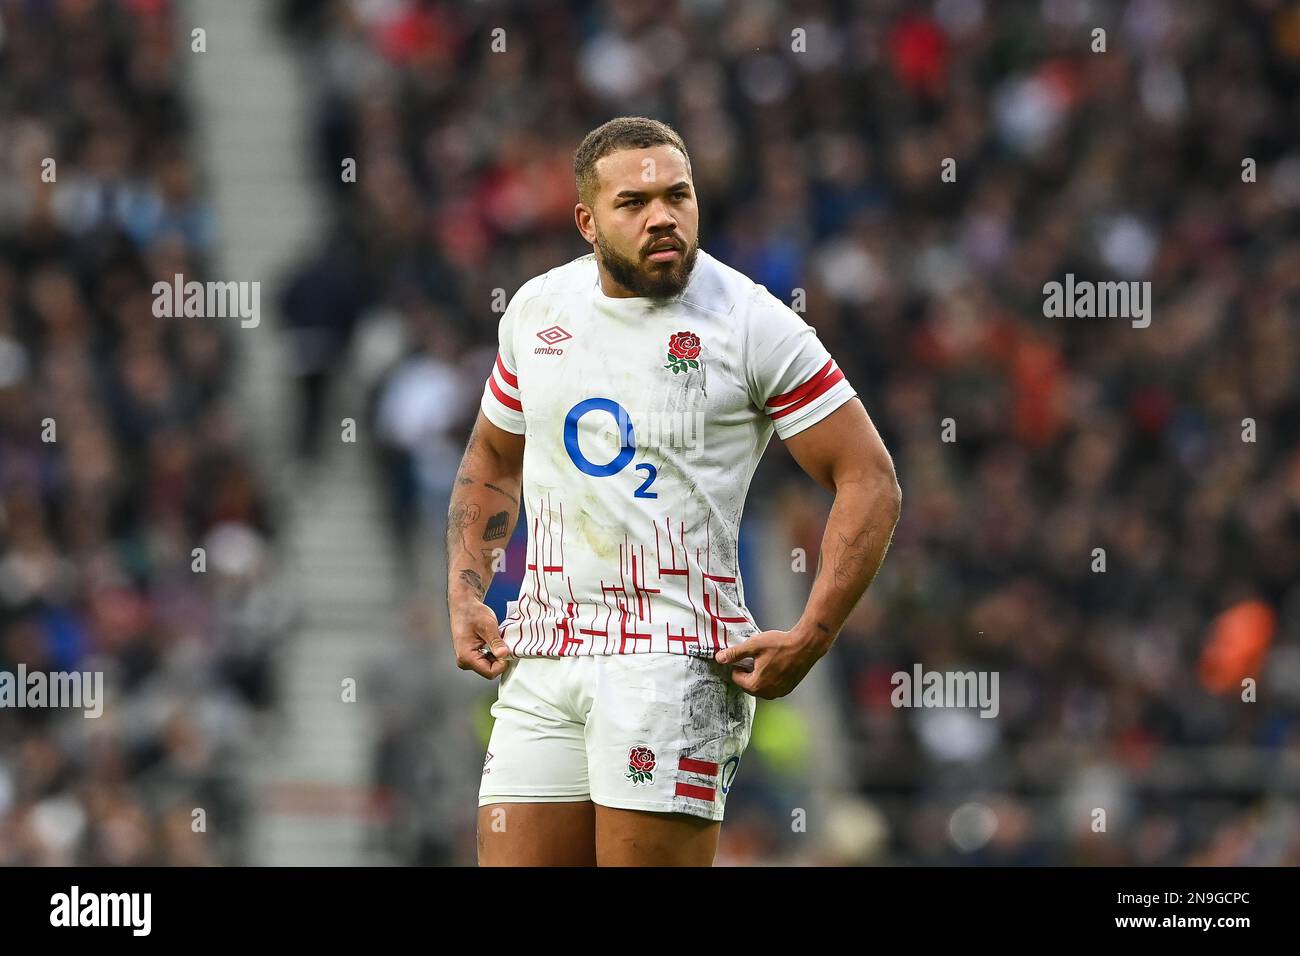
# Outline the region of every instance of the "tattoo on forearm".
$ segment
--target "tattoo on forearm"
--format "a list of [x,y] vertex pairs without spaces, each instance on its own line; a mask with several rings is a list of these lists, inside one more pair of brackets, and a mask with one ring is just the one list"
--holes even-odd
[[481,576],[475,571],[471,569],[462,569],[459,573],[459,579],[473,589],[477,596],[482,599],[486,592]]
[[447,544],[448,548],[449,563],[452,549],[457,543],[466,554],[472,554],[464,539],[464,532],[467,527],[477,521],[481,513],[480,507],[475,503],[453,505],[448,514]]
[[837,586],[844,587],[852,584],[870,560],[871,556],[872,533],[870,528],[865,528],[852,538],[842,533],[838,535],[842,546],[834,567],[834,575]]
[[496,491],[508,498],[517,506],[519,505],[516,497],[503,489],[491,483],[485,482],[484,486],[489,489]]
[[454,505],[451,509],[448,516],[449,528],[449,536],[453,534],[458,537],[462,536],[465,528],[477,521],[481,513],[480,507],[476,504],[468,504]]
[[816,622],[816,627],[821,631],[825,633],[831,633],[831,630],[827,626],[820,622]]
[[509,518],[509,513],[505,511],[501,511],[488,518],[482,538],[485,542],[505,537]]

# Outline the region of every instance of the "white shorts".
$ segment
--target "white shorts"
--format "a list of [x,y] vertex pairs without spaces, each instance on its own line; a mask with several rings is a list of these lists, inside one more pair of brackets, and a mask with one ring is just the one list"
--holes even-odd
[[719,821],[751,732],[756,700],[727,679],[728,666],[686,654],[597,655],[559,658],[528,657],[512,660],[500,681],[498,698],[490,710],[495,718],[482,773],[479,804],[589,800],[606,807],[689,814]]

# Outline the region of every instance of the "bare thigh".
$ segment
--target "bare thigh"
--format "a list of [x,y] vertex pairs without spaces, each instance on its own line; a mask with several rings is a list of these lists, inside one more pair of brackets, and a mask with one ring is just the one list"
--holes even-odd
[[620,809],[595,805],[596,856],[599,866],[712,866],[717,848],[721,823],[685,814]]
[[478,858],[480,866],[596,866],[594,803],[588,801],[537,803],[497,803],[481,806],[478,810]]

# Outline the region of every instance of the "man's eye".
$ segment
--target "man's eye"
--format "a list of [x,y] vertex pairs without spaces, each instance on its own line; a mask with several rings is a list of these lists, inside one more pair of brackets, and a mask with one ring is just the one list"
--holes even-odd
[[624,206],[629,206],[641,204],[644,202],[641,200],[630,200],[626,202],[625,201]]

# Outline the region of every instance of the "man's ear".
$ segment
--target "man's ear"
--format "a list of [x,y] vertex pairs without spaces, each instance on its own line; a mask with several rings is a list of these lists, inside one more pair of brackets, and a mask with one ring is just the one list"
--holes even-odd
[[589,244],[595,244],[595,236],[594,221],[590,209],[584,203],[580,202],[575,207],[575,223],[584,240]]

